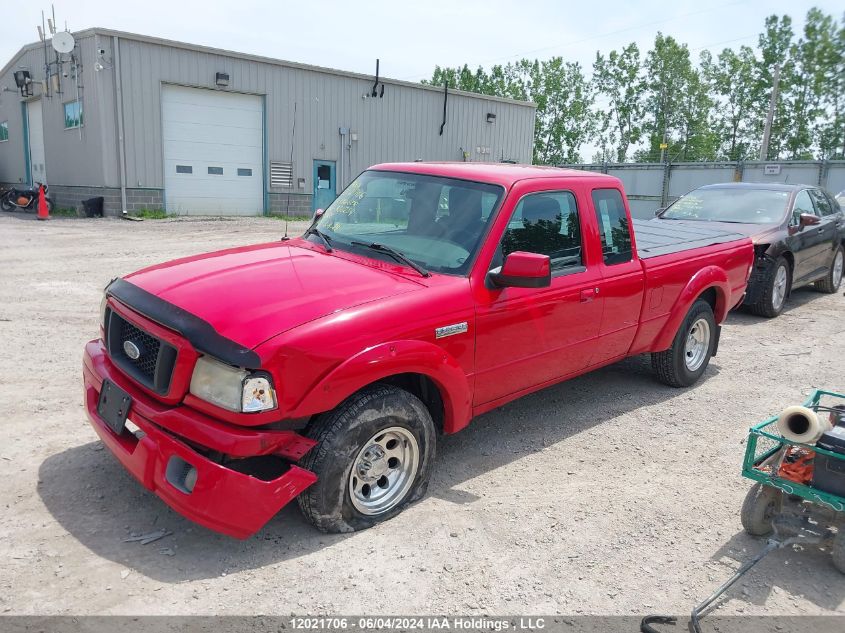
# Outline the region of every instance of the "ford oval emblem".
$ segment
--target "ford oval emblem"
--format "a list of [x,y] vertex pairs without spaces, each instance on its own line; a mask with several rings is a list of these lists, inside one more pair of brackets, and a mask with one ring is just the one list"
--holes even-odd
[[127,357],[132,360],[136,360],[140,357],[141,353],[139,348],[133,341],[128,340],[123,343],[123,349]]

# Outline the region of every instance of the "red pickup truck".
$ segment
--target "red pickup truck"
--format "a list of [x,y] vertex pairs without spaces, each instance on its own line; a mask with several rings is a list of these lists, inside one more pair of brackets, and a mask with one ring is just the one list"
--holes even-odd
[[321,531],[342,532],[363,529],[393,516],[426,492],[438,435],[458,432],[478,415],[531,392],[635,354],[650,353],[657,378],[671,386],[684,387],[698,381],[718,347],[720,324],[743,296],[753,261],[753,246],[746,236],[694,227],[674,228],[667,222],[632,222],[620,180],[609,176],[579,171],[512,165],[409,163],[378,165],[364,172],[297,238],[200,255],[154,266],[113,281],[103,296],[101,337],[86,344],[83,369],[87,413],[100,438],[134,476],[180,514],[210,528],[243,539],[254,533],[295,496],[306,517]]

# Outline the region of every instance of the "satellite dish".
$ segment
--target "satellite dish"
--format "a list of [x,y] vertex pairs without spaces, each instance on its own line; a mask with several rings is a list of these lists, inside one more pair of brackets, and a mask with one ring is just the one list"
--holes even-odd
[[75,48],[75,40],[70,32],[65,31],[55,33],[52,38],[52,46],[56,52],[64,54],[70,53]]

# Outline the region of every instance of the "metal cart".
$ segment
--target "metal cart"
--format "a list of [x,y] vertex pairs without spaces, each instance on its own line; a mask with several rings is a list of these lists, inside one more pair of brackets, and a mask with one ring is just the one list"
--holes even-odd
[[[779,534],[786,536],[809,530],[817,535],[822,543],[830,548],[834,564],[840,572],[845,573],[845,497],[779,476],[779,467],[788,446],[792,446],[811,451],[816,462],[824,455],[829,469],[833,464],[845,477],[845,456],[813,445],[799,444],[781,436],[777,428],[777,416],[773,416],[750,429],[742,470],[742,475],[757,482],[748,493],[742,507],[741,522],[747,533],[758,536],[767,536],[776,529]],[[803,405],[825,416],[824,411],[845,403],[845,394],[815,389]]]

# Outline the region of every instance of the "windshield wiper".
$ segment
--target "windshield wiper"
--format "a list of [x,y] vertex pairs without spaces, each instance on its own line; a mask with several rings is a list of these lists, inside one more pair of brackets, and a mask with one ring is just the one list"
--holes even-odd
[[310,226],[305,232],[304,235],[315,235],[320,238],[323,242],[327,252],[332,252],[333,248],[331,245],[331,239],[324,233],[314,226]]
[[350,241],[352,245],[365,247],[375,251],[381,252],[391,256],[398,261],[412,268],[423,277],[430,277],[430,273],[424,268],[416,263],[399,251],[379,243],[373,242],[371,243],[359,241]]

